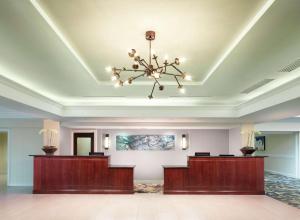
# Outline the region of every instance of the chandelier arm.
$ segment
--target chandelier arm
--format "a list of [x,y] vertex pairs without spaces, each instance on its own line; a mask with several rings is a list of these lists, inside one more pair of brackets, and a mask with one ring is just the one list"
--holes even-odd
[[148,65],[148,63],[143,59],[139,59],[138,62],[140,65],[147,69],[149,68]]
[[178,77],[182,77],[182,75],[170,73],[164,72],[162,73],[160,74],[162,74],[174,76]]
[[172,66],[176,63],[172,62],[174,63],[168,63],[164,65],[167,67]]
[[137,76],[132,78],[132,81],[142,76],[144,76],[144,72],[143,74],[141,74]]
[[154,78],[156,82],[160,87],[161,85],[157,79],[155,78]]
[[126,70],[126,72],[146,72],[143,70],[133,70],[129,69],[131,70]]
[[148,69],[149,67],[147,63],[145,66],[145,64],[141,62],[140,65],[141,65],[145,68]]
[[164,68],[165,69],[164,72],[168,71],[167,70],[167,67],[169,67],[173,65],[174,64],[176,63],[169,63],[171,64],[166,64],[160,68]]
[[146,65],[148,69],[149,64],[143,59],[140,59],[141,62],[145,62],[140,64],[144,66]]
[[159,69],[160,69],[159,63],[158,62],[156,57],[155,60],[158,70]]
[[125,69],[127,70],[123,70],[121,71],[130,72],[144,72],[144,70],[139,70],[129,69]]
[[152,92],[151,90],[150,97],[153,97],[153,93],[156,85],[157,83],[156,81],[153,85]]
[[172,67],[176,70],[182,74],[184,74],[182,71],[175,66],[173,65],[175,64],[171,64]]
[[158,70],[164,71],[164,68],[166,72],[166,70],[164,66],[160,66],[155,69]]
[[182,86],[178,80],[176,76],[173,77],[175,78],[177,83],[179,87],[183,87]]

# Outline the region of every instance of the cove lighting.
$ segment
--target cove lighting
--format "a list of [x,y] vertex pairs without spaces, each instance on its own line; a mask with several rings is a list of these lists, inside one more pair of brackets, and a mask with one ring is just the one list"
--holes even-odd
[[271,6],[275,1],[276,0],[268,0],[258,12],[250,21],[240,33],[237,37],[229,46],[222,55],[213,66],[206,75],[202,82],[200,83],[203,85],[212,75],[223,62],[229,55],[233,50],[239,43],[258,21]]

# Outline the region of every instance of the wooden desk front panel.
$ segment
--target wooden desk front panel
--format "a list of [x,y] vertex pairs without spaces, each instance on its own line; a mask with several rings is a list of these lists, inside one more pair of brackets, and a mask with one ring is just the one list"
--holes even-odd
[[115,175],[116,170],[109,167],[108,162],[108,157],[37,157],[34,158],[34,193],[133,193],[133,168],[120,169],[119,174],[121,175]]
[[117,188],[123,190],[133,190],[132,188],[134,184],[134,176],[133,169],[131,168],[109,168],[109,187],[114,189]]
[[190,157],[189,159],[187,168],[173,168],[169,167],[164,169],[164,178],[165,182],[164,187],[164,193],[169,194],[180,194],[184,193],[189,194],[264,194],[264,158],[256,157],[247,158],[239,157],[233,157],[229,158],[223,157]]
[[165,167],[164,172],[164,191],[179,191],[184,190],[187,184],[186,185],[187,177],[187,168],[178,168],[166,169]]

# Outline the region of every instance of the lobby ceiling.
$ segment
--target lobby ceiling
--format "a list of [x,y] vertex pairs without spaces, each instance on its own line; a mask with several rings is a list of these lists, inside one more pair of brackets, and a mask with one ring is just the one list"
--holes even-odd
[[[136,115],[150,117],[153,111],[159,111],[162,107],[165,112],[159,116],[197,117],[240,117],[298,97],[300,69],[282,72],[281,69],[300,59],[300,0],[191,0],[183,1],[175,0],[158,1],[76,0],[72,1],[62,0],[33,0],[29,1],[3,0],[0,4],[0,96],[61,116],[84,117],[109,116],[110,111],[116,111],[112,117],[127,117],[126,112],[133,107]],[[109,75],[105,70],[105,66],[127,66],[131,63],[126,51],[133,47],[142,55],[147,54],[147,43],[144,37],[145,30],[156,30],[157,36],[152,46],[161,58],[166,54],[171,58],[184,56],[187,60],[181,67],[193,76],[193,81],[184,83],[186,94],[179,94],[173,80],[163,81],[166,87],[164,91],[155,91],[153,101],[146,98],[152,85],[146,78],[128,86],[115,89]],[[181,114],[174,112],[174,107],[178,108]],[[18,92],[25,97],[17,97]]]

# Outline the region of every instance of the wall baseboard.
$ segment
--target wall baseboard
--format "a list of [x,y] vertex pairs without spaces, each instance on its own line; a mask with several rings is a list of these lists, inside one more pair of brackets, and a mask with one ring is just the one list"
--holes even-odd
[[258,153],[255,155],[264,156],[265,156],[271,159],[274,158],[289,159],[296,159],[296,157],[291,155],[275,154],[268,154],[262,153]]
[[270,173],[282,175],[288,177],[297,178],[295,174],[287,173],[280,172],[271,170],[267,170],[265,169],[266,172],[270,172]]
[[8,183],[7,186],[12,187],[33,187],[33,185],[31,184],[12,184]]

